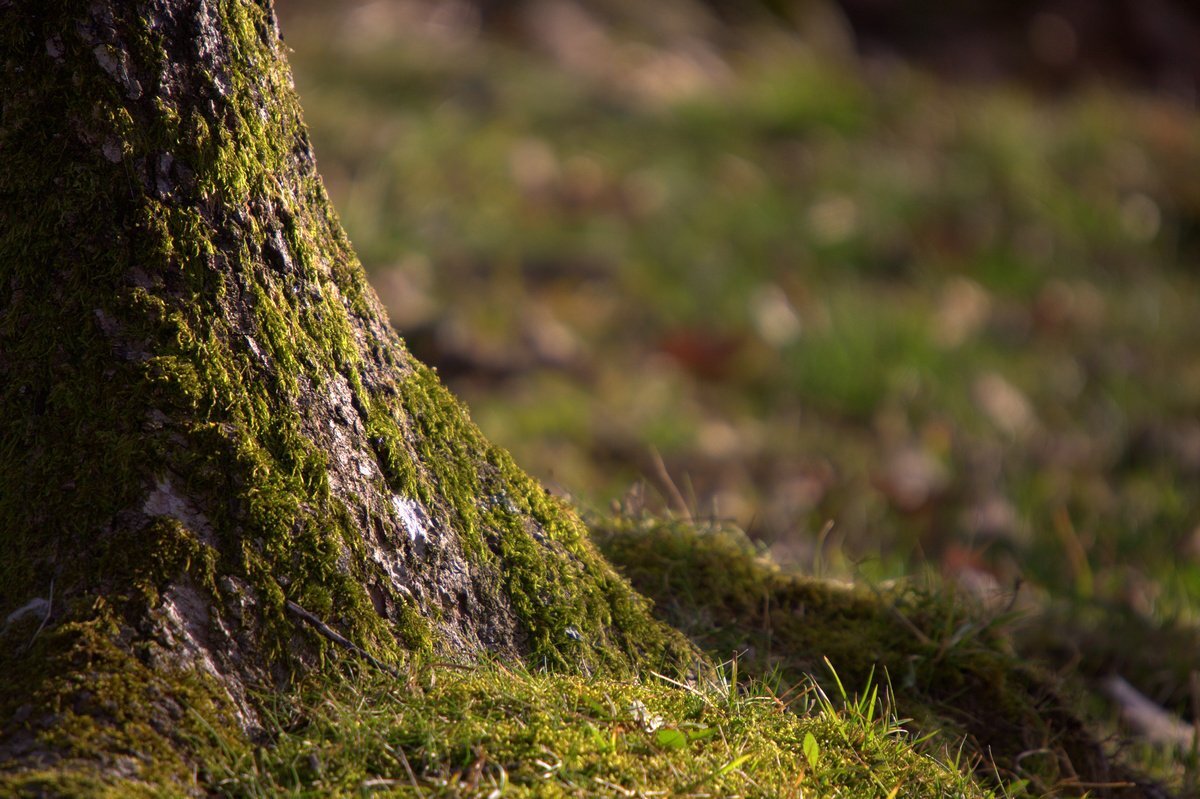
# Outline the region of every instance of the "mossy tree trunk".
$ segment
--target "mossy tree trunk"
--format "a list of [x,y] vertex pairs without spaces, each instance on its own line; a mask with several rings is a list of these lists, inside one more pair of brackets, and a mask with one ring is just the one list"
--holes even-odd
[[187,747],[215,724],[244,732],[256,726],[255,693],[327,662],[336,635],[382,663],[399,666],[413,650],[468,658],[485,652],[563,668],[616,671],[691,657],[680,636],[650,620],[645,602],[597,555],[577,518],[488,443],[430,370],[413,360],[391,328],[326,198],[303,125],[272,9],[266,0],[0,0],[0,630],[0,764],[58,774],[95,771],[142,780],[189,780]]

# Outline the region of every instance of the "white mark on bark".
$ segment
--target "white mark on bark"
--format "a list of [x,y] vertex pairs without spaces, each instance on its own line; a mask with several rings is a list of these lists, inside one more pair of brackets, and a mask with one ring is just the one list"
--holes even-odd
[[422,545],[428,541],[428,518],[419,504],[413,500],[402,497],[398,495],[392,495],[392,502],[396,515],[413,543]]
[[166,616],[173,624],[177,633],[183,633],[191,647],[203,660],[209,671],[215,674],[220,673],[207,655],[208,641],[211,620],[207,602],[192,586],[183,584],[177,584],[170,587],[164,596],[163,609]]
[[[387,575],[390,587],[399,592],[409,599],[416,599],[414,591],[409,588],[410,577],[407,569],[403,563],[399,553],[395,548],[370,546],[369,555],[373,561],[379,565]],[[419,593],[419,586],[414,586]]]
[[57,61],[61,61],[65,49],[61,38],[56,35],[46,40],[45,45],[48,54]]
[[129,71],[126,53],[106,45],[101,44],[94,48],[93,52],[99,64],[111,77],[125,88],[127,96],[131,99],[139,99],[142,95],[142,88],[140,83]]
[[270,366],[269,360],[260,347],[256,340],[247,334],[244,337],[249,348],[256,358],[266,367]]
[[170,179],[170,171],[174,161],[173,156],[167,152],[162,152],[157,159],[156,188],[159,196],[165,198],[171,194],[172,186]]
[[334,445],[335,453],[339,463],[343,467],[347,467],[350,465],[352,458],[351,450],[346,441],[346,436],[339,427],[334,427],[333,432]]
[[119,163],[122,159],[122,146],[120,141],[114,137],[107,138],[102,146],[102,153],[108,160],[114,163]]
[[210,613],[208,599],[189,583],[176,583],[164,593],[158,627],[165,636],[165,649],[173,657],[183,656],[215,679],[225,690],[235,706],[242,727],[248,727],[255,721],[255,715],[248,702],[240,681],[227,675],[217,661],[224,660],[227,666],[234,647],[228,630]]
[[142,508],[143,512],[149,516],[174,518],[182,523],[189,529],[197,534],[205,544],[215,545],[210,523],[206,516],[195,508],[187,498],[179,495],[167,478],[158,478],[154,489],[147,497]]
[[102,309],[96,308],[93,312],[98,324],[103,332],[110,337],[115,337],[119,332],[120,328],[117,322]]
[[119,79],[119,74],[120,66],[118,62],[109,51],[108,47],[102,44],[95,47],[93,51],[99,64],[109,75],[115,79]]

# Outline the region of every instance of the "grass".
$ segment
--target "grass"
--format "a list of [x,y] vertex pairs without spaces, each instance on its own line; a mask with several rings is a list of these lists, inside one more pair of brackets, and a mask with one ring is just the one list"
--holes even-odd
[[[813,536],[833,519],[837,543],[857,558],[898,552],[901,572],[966,546],[1010,583],[1018,574],[1058,594],[1077,591],[1076,575],[1058,567],[1065,554],[1057,520],[1065,511],[1087,554],[1093,590],[1108,598],[1146,582],[1162,586],[1175,606],[1200,579],[1200,561],[1186,553],[1200,519],[1192,419],[1200,403],[1200,377],[1190,357],[1200,305],[1193,269],[1200,204],[1192,191],[1200,129],[1192,115],[1163,101],[1098,91],[1051,103],[1015,89],[955,87],[899,66],[882,73],[831,64],[787,47],[762,47],[729,54],[730,81],[677,97],[646,100],[623,82],[578,75],[534,52],[482,36],[452,48],[433,48],[418,36],[362,40],[351,26],[284,16],[300,87],[325,177],[360,254],[417,354],[438,364],[487,432],[539,478],[601,506],[647,475],[645,452],[656,448],[678,479],[690,481],[698,509],[737,523],[787,557],[811,564]],[[945,468],[920,503],[892,489],[888,468],[913,451]],[[989,507],[1003,509],[998,524],[980,522]]]

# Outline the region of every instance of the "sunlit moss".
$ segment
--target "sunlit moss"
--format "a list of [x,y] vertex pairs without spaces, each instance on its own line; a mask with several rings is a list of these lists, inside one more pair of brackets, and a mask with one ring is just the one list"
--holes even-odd
[[795,708],[810,705],[812,713],[799,716],[759,683],[737,686],[721,681],[689,688],[647,674],[644,681],[613,681],[484,664],[470,669],[419,667],[402,685],[367,673],[345,682],[312,686],[308,695],[274,721],[288,730],[270,748],[255,755],[231,750],[206,762],[206,773],[228,795],[354,795],[363,790],[379,790],[395,796],[558,796],[689,795],[776,797],[805,795],[982,797],[991,795],[954,767],[915,750],[883,708],[864,705],[841,711],[806,692],[791,698]]

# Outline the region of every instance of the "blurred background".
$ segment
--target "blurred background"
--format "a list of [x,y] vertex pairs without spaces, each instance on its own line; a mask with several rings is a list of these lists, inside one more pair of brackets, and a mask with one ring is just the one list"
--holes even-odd
[[[589,509],[659,510],[735,521],[780,560],[806,569],[880,579],[932,569],[982,595],[1022,590],[1042,607],[1103,608],[1149,636],[1168,629],[1194,643],[1200,589],[1200,9],[1182,0],[977,1],[952,4],[887,0],[382,0],[336,3],[279,0],[279,14],[322,173],[353,242],[402,336],[469,406],[476,422],[537,478]],[[1142,690],[1191,718],[1188,679],[1196,651],[1174,643],[1139,671]],[[1129,658],[1130,639],[1113,638],[1097,658]]]

